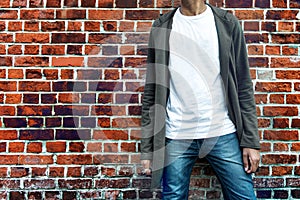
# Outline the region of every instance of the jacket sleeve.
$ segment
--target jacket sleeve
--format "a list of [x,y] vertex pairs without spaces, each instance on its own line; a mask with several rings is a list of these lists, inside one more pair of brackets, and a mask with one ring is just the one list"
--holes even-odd
[[153,148],[154,121],[154,110],[153,108],[155,104],[155,59],[154,40],[152,31],[151,30],[150,34],[148,46],[147,65],[146,79],[142,104],[142,110],[141,129],[142,133],[141,144],[141,160],[152,160]]
[[235,19],[235,27],[233,31],[233,46],[235,54],[235,63],[237,76],[238,88],[238,95],[240,108],[241,112],[243,127],[243,131],[240,143],[240,146],[244,148],[249,148],[260,149],[260,145],[258,131],[257,118],[256,111],[256,107],[254,99],[254,94],[252,81],[250,75],[249,65],[246,44],[243,32],[241,27],[237,19]]

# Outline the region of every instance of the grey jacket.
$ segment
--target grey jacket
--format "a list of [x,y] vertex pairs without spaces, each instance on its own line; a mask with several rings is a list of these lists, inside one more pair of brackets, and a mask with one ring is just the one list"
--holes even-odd
[[[224,10],[209,5],[213,11],[218,35],[219,45],[219,54],[221,70],[221,75],[224,85],[227,106],[230,118],[236,126],[238,136],[241,148],[250,148],[259,149],[260,147],[257,123],[256,109],[252,82],[250,76],[247,52],[243,32],[237,19],[230,13]],[[141,157],[142,160],[152,160],[152,180],[151,187],[155,188],[159,187],[164,165],[165,129],[166,106],[169,94],[169,72],[168,68],[169,56],[169,39],[174,13],[178,8],[162,16],[154,22],[150,34],[148,50],[146,82],[144,90],[142,109],[142,124]]]

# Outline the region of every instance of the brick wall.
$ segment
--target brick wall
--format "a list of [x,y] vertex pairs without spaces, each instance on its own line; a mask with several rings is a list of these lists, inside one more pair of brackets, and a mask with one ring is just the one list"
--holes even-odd
[[[149,185],[149,179],[142,177],[139,162],[140,108],[145,74],[145,58],[149,29],[152,23],[160,14],[170,10],[171,0],[0,0],[0,172],[0,198],[5,199],[115,199],[147,199],[160,197],[160,191],[152,192],[146,189]],[[240,20],[244,30],[250,56],[251,74],[255,84],[257,109],[262,145],[261,170],[254,177],[258,197],[264,199],[300,199],[299,135],[300,119],[299,115],[300,91],[300,47],[300,21],[300,0],[211,0],[211,4],[231,10]],[[191,196],[195,198],[221,199],[222,193],[210,167],[203,161],[199,161],[194,169],[191,184]]]

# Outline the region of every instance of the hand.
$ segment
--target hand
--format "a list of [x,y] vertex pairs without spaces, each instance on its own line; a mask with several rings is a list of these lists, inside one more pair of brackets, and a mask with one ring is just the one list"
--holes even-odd
[[259,165],[260,155],[260,154],[259,150],[248,148],[244,148],[243,151],[243,161],[246,174],[247,173],[253,173],[257,171]]
[[149,176],[153,173],[152,172],[150,165],[151,167],[151,161],[149,160],[142,160],[141,162],[143,169],[143,174],[145,174],[145,175]]

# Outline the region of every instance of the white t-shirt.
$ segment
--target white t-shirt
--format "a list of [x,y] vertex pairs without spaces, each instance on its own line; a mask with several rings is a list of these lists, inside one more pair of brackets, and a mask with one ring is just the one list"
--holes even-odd
[[234,125],[228,116],[228,111],[226,105],[223,84],[220,72],[218,37],[213,12],[208,5],[207,8],[202,14],[194,16],[186,16],[180,13],[180,7],[174,15],[172,29],[169,42],[170,46],[170,58],[169,62],[170,78],[170,93],[167,105],[166,132],[166,137],[173,139],[197,139],[215,137],[235,132],[236,130]]

